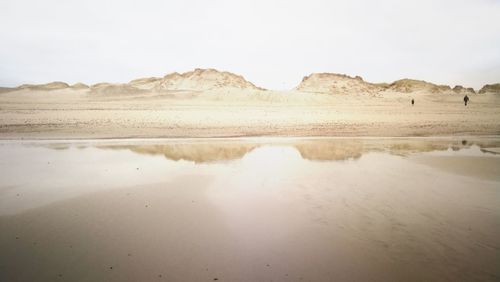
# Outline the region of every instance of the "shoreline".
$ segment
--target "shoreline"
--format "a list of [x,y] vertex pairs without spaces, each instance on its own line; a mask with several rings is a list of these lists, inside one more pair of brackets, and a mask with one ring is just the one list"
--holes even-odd
[[205,140],[210,141],[261,141],[269,142],[285,140],[296,141],[319,140],[348,140],[352,139],[361,140],[441,140],[445,141],[463,139],[461,140],[476,139],[500,139],[500,133],[498,134],[472,135],[447,135],[411,136],[327,136],[323,135],[313,136],[296,136],[256,135],[226,136],[174,136],[170,137],[166,136],[140,137],[94,137],[90,138],[84,137],[79,138],[71,137],[38,138],[34,137],[25,138],[21,137],[13,138],[4,138],[0,136],[0,143],[17,142],[67,142],[76,143],[93,141],[100,142],[126,141],[141,142],[172,141],[201,141]]

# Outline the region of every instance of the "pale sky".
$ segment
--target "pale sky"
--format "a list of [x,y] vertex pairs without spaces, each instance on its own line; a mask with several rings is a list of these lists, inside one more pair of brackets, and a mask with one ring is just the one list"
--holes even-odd
[[358,75],[371,82],[390,82],[403,78],[421,79],[441,84],[460,84],[477,88],[487,83],[500,82],[500,0],[364,0],[345,1],[325,0],[282,1],[262,0],[241,1],[217,0],[174,0],[170,1],[150,0],[135,1],[125,0],[0,0],[0,86],[14,86],[24,83],[44,83],[57,80],[72,83],[79,81],[90,84],[103,81],[125,82],[138,77],[161,76],[174,71],[183,72],[198,68],[214,68],[237,73],[259,86],[272,89],[289,89],[295,87],[305,75],[315,72],[331,72]]

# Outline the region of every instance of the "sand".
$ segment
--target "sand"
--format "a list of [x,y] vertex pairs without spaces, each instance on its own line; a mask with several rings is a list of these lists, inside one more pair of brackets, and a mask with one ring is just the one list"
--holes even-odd
[[[34,141],[0,141],[0,231],[0,281],[309,281],[495,281],[499,279],[500,243],[500,174],[496,173],[500,163],[500,155],[493,152],[500,147],[498,138],[482,139],[441,138],[383,139],[379,138],[293,139],[273,138],[225,139]],[[449,167],[448,159],[456,166]]]
[[136,80],[127,84],[69,85],[61,83],[0,90],[0,280],[5,281],[461,281],[495,281],[499,279],[500,245],[500,142],[500,94],[470,94],[470,106],[463,106],[462,95],[448,88],[421,82],[404,81],[389,85],[366,83],[361,78],[335,75],[310,76],[293,91],[264,90],[235,75],[208,70],[196,70],[192,72]]
[[[88,90],[68,88],[48,91],[22,89],[17,91],[0,93],[0,139],[69,139],[94,138],[200,137],[269,136],[434,136],[465,135],[500,135],[500,94],[473,94],[469,106],[465,107],[460,94],[426,93],[396,93],[386,92],[376,95],[359,93],[345,94],[331,94],[295,91],[281,91],[241,90],[187,91],[166,90],[162,92],[116,93],[98,94]],[[416,103],[413,107],[410,102],[413,97]]]

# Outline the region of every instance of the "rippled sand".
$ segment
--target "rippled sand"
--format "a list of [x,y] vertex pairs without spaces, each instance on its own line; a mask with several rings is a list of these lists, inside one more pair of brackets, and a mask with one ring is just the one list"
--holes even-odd
[[214,281],[467,281],[497,281],[500,274],[500,138],[482,138],[473,140],[412,138],[408,139],[258,139],[243,139],[67,141],[62,142],[28,141],[5,141],[0,143],[0,281]]

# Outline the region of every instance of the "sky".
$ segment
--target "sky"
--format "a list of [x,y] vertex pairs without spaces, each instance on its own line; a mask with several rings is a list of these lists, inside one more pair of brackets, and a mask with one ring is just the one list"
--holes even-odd
[[279,90],[290,89],[298,85],[304,76],[317,72],[343,73],[353,76],[358,75],[371,82],[390,82],[403,78],[421,79],[440,84],[472,86],[477,89],[488,83],[500,82],[500,0],[423,0],[415,1],[393,0],[353,0],[349,1],[323,0],[284,1],[260,0],[243,1],[217,0],[144,0],[140,1],[120,0],[0,0],[0,86],[15,86],[25,83],[46,83],[51,81],[80,82],[91,84],[99,82],[126,82],[139,77],[161,76],[173,72],[183,72],[198,68],[214,68],[239,74],[258,86]]

